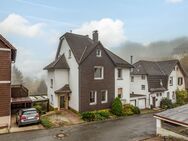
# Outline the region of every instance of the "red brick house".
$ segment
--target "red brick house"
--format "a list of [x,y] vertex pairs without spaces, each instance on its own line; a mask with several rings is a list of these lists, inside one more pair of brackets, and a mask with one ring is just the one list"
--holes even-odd
[[9,126],[10,120],[11,98],[11,65],[14,61],[15,63],[16,54],[16,50],[14,46],[12,46],[0,33],[0,127],[5,126]]

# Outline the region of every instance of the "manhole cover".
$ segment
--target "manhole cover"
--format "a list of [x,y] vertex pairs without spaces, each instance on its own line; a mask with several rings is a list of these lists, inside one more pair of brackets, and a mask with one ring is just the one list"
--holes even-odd
[[55,136],[59,139],[62,139],[67,136],[63,133],[60,133]]

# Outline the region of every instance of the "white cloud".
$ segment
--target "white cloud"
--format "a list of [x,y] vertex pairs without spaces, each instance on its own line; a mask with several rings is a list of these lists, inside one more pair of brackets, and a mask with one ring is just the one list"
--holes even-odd
[[169,3],[175,4],[183,2],[185,0],[165,0]]
[[91,38],[92,32],[92,31],[97,30],[98,30],[99,34],[99,40],[107,47],[115,47],[120,45],[125,42],[126,38],[124,32],[124,23],[120,20],[114,20],[107,18],[102,19],[97,21],[91,21],[83,24],[81,27],[74,30],[72,31],[75,33],[87,35],[88,33]]
[[11,33],[9,34],[20,35],[30,37],[34,37],[40,35],[42,32],[42,27],[46,24],[42,23],[31,24],[28,20],[21,16],[17,14],[13,13],[7,16],[4,20],[0,22],[0,31],[4,33],[4,34],[8,34]]

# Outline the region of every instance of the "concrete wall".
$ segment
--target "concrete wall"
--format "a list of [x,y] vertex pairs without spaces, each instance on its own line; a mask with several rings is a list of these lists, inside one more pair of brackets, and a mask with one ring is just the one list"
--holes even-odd
[[162,122],[160,119],[156,119],[156,134],[159,135],[169,137],[169,136],[181,139],[188,140],[188,137],[181,135],[176,133],[163,128],[162,127],[161,121]]
[[119,96],[118,95],[118,88],[123,88],[123,95],[122,99],[127,101],[124,102],[129,103],[130,101],[130,69],[124,68],[122,68],[122,79],[118,79],[118,68],[115,68],[115,97]]

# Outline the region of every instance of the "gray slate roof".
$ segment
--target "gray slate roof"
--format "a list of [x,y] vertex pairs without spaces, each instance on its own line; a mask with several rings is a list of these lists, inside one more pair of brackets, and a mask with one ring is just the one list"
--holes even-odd
[[61,88],[55,91],[56,94],[67,93],[71,93],[71,90],[68,84],[65,85]]
[[58,58],[54,61],[45,67],[44,70],[57,69],[69,69],[69,65],[68,65],[65,57],[64,54]]
[[178,124],[183,124],[187,126],[188,126],[188,104],[172,109],[170,109],[160,113],[154,114],[155,117],[163,118],[165,121],[165,119],[171,121],[176,122]]
[[131,74],[136,75],[147,75],[148,81],[148,85],[150,93],[151,92],[158,92],[167,90],[168,81],[168,77],[171,73],[176,65],[180,65],[179,66],[182,71],[185,77],[185,75],[186,75],[179,61],[177,60],[158,61],[146,61],[143,60],[139,61],[132,65],[134,66],[133,72],[131,72]]
[[93,50],[97,45],[101,45],[104,49],[105,51],[108,55],[114,64],[115,66],[120,67],[125,67],[129,68],[134,67],[126,61],[121,58],[105,48],[103,46],[101,43],[102,42],[95,42],[86,35],[80,35],[72,33],[65,33],[60,39],[60,41],[56,56],[56,61],[58,58],[58,54],[60,50],[62,41],[65,38],[73,53],[76,60],[78,64],[82,63]]

